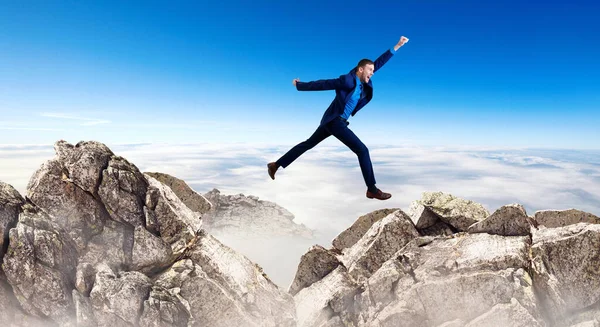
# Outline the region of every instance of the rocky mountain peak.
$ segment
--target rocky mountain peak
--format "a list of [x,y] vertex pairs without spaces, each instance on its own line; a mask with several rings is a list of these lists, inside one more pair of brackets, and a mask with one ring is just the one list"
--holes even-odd
[[289,291],[294,295],[299,326],[509,326],[596,326],[600,324],[600,263],[596,259],[600,254],[600,228],[598,217],[575,209],[539,211],[529,217],[521,204],[508,204],[490,214],[482,205],[441,192],[424,192],[422,199],[413,201],[407,214],[400,210],[380,210],[361,217],[334,240],[332,249],[313,247],[303,256]]
[[25,200],[10,186],[0,183],[0,231],[4,236],[2,273],[0,283],[0,321],[21,326],[295,326],[295,312],[292,298],[269,280],[261,269],[245,257],[230,249],[202,230],[201,214],[193,211],[167,186],[148,174],[143,174],[134,164],[116,155],[106,146],[98,142],[81,142],[75,145],[60,141],[55,144],[56,157],[46,162],[31,176]]

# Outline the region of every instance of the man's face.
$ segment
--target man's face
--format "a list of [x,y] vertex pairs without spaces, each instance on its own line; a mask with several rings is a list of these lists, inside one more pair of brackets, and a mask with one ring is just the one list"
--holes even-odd
[[359,67],[357,75],[361,81],[361,82],[366,83],[368,83],[371,77],[374,73],[374,65],[372,64],[366,64],[365,66],[361,67]]

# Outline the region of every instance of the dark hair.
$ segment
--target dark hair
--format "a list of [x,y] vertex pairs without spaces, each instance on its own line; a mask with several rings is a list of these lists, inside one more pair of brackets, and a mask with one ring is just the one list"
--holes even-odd
[[372,60],[368,59],[363,59],[359,61],[355,69],[358,71],[358,68],[366,66],[368,64],[370,64],[374,65],[374,62]]

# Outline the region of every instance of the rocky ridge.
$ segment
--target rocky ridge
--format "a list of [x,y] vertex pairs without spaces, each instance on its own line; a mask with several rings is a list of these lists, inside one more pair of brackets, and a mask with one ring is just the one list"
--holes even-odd
[[[43,164],[32,177],[25,198],[10,186],[0,181],[0,232],[3,236],[0,251],[0,322],[9,327],[40,326],[313,326],[325,327],[358,326],[580,326],[600,326],[600,217],[574,209],[537,211],[530,217],[521,204],[509,204],[490,213],[480,204],[440,192],[427,192],[405,212],[397,208],[378,210],[358,218],[354,224],[333,240],[331,249],[315,245],[302,257],[288,293],[277,288],[257,265],[217,240],[206,229],[206,220],[217,226],[211,212],[221,212],[226,219],[240,208],[270,207],[252,196],[222,196],[216,189],[201,197],[174,180],[166,180],[159,174],[146,174],[99,142],[81,142],[74,146],[62,141],[55,143],[56,157]],[[286,219],[280,227],[289,229],[293,216],[273,206]]]
[[258,237],[263,236],[295,236],[309,239],[313,237],[313,231],[301,224],[294,223],[294,215],[284,208],[272,202],[261,200],[257,197],[252,195],[246,196],[242,194],[230,195],[224,195],[217,189],[213,189],[203,195],[214,207],[203,216],[204,228],[211,233],[220,234],[233,234],[237,235]]
[[503,206],[491,214],[479,204],[440,192],[424,192],[422,199],[413,202],[407,214],[401,210],[372,212],[369,218],[362,217],[333,241],[332,249],[314,246],[303,256],[289,291],[294,296],[299,327],[387,326],[600,326],[600,227],[598,217],[575,209],[539,211],[529,217],[521,204]]
[[204,214],[211,210],[212,206],[211,202],[188,186],[186,182],[178,178],[165,173],[155,172],[145,172],[145,174],[154,178],[169,187],[189,209],[200,214]]
[[170,188],[149,175],[141,173],[135,165],[116,155],[106,145],[96,142],[81,142],[75,145],[60,141],[55,144],[56,157],[43,164],[30,179],[25,199],[9,185],[0,182],[0,232],[3,236],[2,250],[3,260],[0,278],[0,321],[9,326],[295,326],[295,312],[292,297],[272,283],[260,268],[246,258],[222,244],[202,229],[201,215],[187,207]]

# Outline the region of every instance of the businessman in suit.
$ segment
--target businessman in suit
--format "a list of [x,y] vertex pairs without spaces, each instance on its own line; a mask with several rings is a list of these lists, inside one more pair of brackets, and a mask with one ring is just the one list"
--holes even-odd
[[359,111],[373,98],[373,86],[371,80],[372,75],[376,72],[393,56],[395,52],[407,42],[408,38],[402,36],[397,44],[377,58],[374,62],[368,59],[362,59],[349,73],[334,79],[319,80],[310,82],[301,82],[298,78],[291,81],[298,91],[310,91],[335,90],[336,96],[325,112],[317,129],[308,139],[296,145],[278,160],[267,164],[269,177],[274,180],[276,171],[280,167],[285,168],[305,152],[332,135],[353,151],[357,156],[364,180],[367,187],[366,197],[371,199],[388,200],[392,195],[377,188],[372,165],[368,149],[362,142],[348,127],[348,119]]

